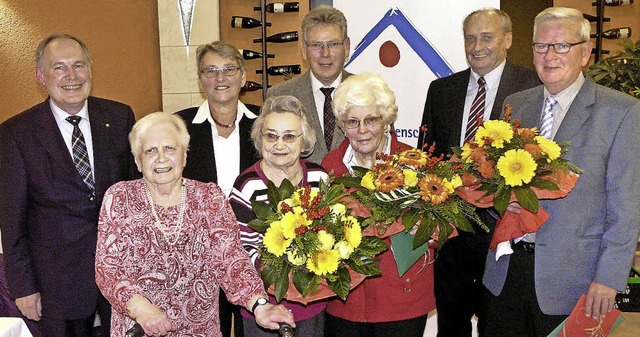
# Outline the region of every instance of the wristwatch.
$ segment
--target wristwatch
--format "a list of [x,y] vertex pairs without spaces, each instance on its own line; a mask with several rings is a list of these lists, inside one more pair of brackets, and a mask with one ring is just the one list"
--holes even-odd
[[251,311],[255,316],[255,311],[258,306],[264,305],[268,303],[268,301],[266,298],[262,297],[261,297],[256,300],[256,301],[253,305]]

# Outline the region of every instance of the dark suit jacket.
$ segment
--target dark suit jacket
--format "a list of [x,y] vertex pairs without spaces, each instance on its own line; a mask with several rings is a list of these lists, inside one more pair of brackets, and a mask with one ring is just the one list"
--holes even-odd
[[[435,140],[436,144],[435,154],[451,154],[451,147],[459,146],[463,119],[464,107],[471,70],[470,68],[446,77],[435,80],[430,84],[426,101],[421,125],[427,127],[426,134],[421,127],[417,148],[422,148],[423,144],[431,145]],[[540,84],[537,74],[532,69],[516,66],[507,62],[502,74],[493,107],[491,111],[490,119],[499,119],[505,98],[510,94],[536,86]]]
[[127,136],[135,121],[131,107],[120,103],[93,97],[88,98],[88,111],[91,127],[94,157],[95,198],[78,173],[56,123],[48,100],[17,115],[5,122],[0,133],[0,192],[0,223],[9,291],[12,298],[17,298],[40,292],[44,314],[51,317],[74,319],[87,317],[94,312],[99,294],[95,281],[95,255],[98,215],[104,193],[114,182],[131,178],[135,170]]
[[[306,117],[307,121],[314,130],[317,139],[313,153],[305,159],[320,164],[325,156],[329,151],[338,147],[344,138],[344,135],[336,122],[331,148],[328,149],[324,140],[324,132],[321,126],[318,112],[316,106],[312,90],[310,70],[297,77],[274,86],[268,90],[267,97],[283,95],[292,95],[299,99],[305,108]],[[342,72],[342,81],[352,74],[345,71]]]
[[[584,170],[572,191],[565,198],[553,200],[541,200],[540,204],[549,214],[549,218],[536,233],[535,252],[535,286],[538,303],[542,312],[549,315],[569,315],[581,295],[587,292],[591,281],[619,290],[624,290],[637,243],[640,226],[640,128],[640,101],[629,95],[600,86],[587,78],[569,108],[554,138],[559,144],[570,142],[566,153],[563,157]],[[543,86],[509,96],[505,101],[512,106],[513,118],[521,119],[523,127],[538,127],[544,101]],[[502,291],[510,261],[509,255],[496,259],[493,251],[488,254],[483,282],[495,296]]]
[[[217,165],[215,159],[212,137],[211,125],[208,121],[198,124],[191,123],[198,111],[198,107],[193,107],[176,112],[185,122],[190,136],[189,150],[187,157],[187,162],[183,172],[184,177],[197,180],[204,182],[213,182],[217,183]],[[247,169],[258,160],[258,155],[251,137],[251,128],[255,119],[250,119],[243,115],[239,122],[240,144],[240,173]],[[245,104],[246,107],[255,114],[259,113],[260,107],[255,105]]]

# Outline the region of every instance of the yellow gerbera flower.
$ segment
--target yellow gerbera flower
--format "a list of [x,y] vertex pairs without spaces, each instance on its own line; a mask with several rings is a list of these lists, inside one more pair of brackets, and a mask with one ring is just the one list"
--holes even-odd
[[273,222],[267,230],[265,234],[263,239],[263,243],[267,249],[268,252],[278,257],[282,256],[286,249],[290,244],[292,240],[286,239],[282,230],[281,226],[277,222]]
[[410,169],[405,169],[403,170],[404,180],[404,184],[409,187],[413,187],[417,185],[418,181],[417,174],[417,172]]
[[465,162],[471,162],[470,156],[473,150],[470,146],[469,143],[465,143],[462,147],[461,160]]
[[452,177],[451,182],[453,189],[455,189],[461,186],[462,186],[462,180],[460,176],[461,175],[456,174]]
[[296,251],[287,251],[287,257],[288,261],[294,265],[299,266],[304,265],[307,259],[304,255],[298,255],[297,249]]
[[359,221],[355,217],[350,215],[350,216],[341,217],[344,225],[344,238],[353,248],[357,248],[360,244],[362,239],[361,227]]
[[513,131],[510,124],[504,121],[496,120],[490,120],[483,123],[483,125],[479,127],[476,133],[474,140],[477,143],[482,146],[488,144],[495,148],[503,148],[505,142],[510,142],[513,136]]
[[428,160],[427,153],[416,149],[410,149],[401,152],[397,157],[398,159],[398,163],[404,165],[409,165],[418,168],[422,167],[426,165]]
[[293,213],[289,212],[284,215],[279,222],[281,226],[283,234],[287,239],[292,239],[296,236],[295,233],[296,228],[303,226],[307,227],[311,225],[312,221],[307,219],[306,213]]
[[561,153],[561,148],[557,143],[542,136],[537,136],[533,139],[538,143],[543,154],[547,156],[547,161],[550,162],[560,157]]
[[390,165],[386,165],[380,169],[378,177],[374,182],[377,190],[381,192],[388,192],[393,190],[397,188],[404,183],[404,175],[401,169]]
[[341,216],[345,214],[346,210],[346,208],[344,204],[340,203],[336,203],[336,204],[330,206],[330,212],[337,216]]
[[418,186],[420,190],[419,193],[421,197],[424,201],[429,202],[433,205],[437,205],[447,200],[449,193],[448,188],[444,186],[443,180],[435,174],[427,174],[419,181]]
[[353,252],[354,252],[354,248],[347,241],[343,240],[341,240],[335,244],[335,249],[338,253],[340,258],[344,260],[344,259],[348,259]]
[[361,181],[361,186],[362,186],[372,191],[375,190],[374,180],[374,176],[373,173],[369,171],[363,177]]
[[530,153],[524,150],[519,149],[515,150],[509,150],[501,157],[499,159],[497,163],[497,168],[501,176],[505,178],[505,183],[510,186],[521,186],[524,184],[528,184],[535,175],[535,172],[537,165]]
[[306,265],[309,270],[318,275],[322,276],[333,273],[337,270],[339,264],[340,258],[338,252],[334,250],[330,250],[326,251],[319,251],[313,256],[308,259]]
[[332,249],[335,242],[334,236],[326,231],[322,230],[317,233],[318,240],[320,244],[319,249],[324,251]]

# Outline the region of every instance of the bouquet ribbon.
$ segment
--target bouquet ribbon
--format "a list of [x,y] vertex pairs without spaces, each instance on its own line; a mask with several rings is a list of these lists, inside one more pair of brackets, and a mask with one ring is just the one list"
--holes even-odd
[[[506,211],[497,222],[489,249],[494,250],[500,243],[509,241],[512,239],[520,237],[527,233],[532,233],[538,230],[549,218],[549,215],[541,206],[536,214],[523,208],[517,213]],[[578,179],[579,175],[570,171],[556,170],[546,178],[558,185],[559,190],[548,190],[531,187],[536,196],[539,200],[548,199],[557,199],[565,197],[574,187]],[[486,191],[480,190],[481,184],[477,184],[469,187],[462,186],[457,189],[457,193],[459,197],[480,208],[485,208],[492,207],[494,195],[486,195]],[[512,193],[510,200],[512,202],[517,202],[516,196]]]

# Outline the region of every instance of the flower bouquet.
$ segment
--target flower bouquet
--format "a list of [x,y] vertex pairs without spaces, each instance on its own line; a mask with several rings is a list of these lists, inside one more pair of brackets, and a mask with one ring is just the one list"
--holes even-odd
[[462,185],[461,177],[457,174],[455,165],[444,160],[442,156],[436,157],[432,155],[434,149],[433,145],[427,152],[413,148],[393,155],[376,154],[378,163],[369,170],[354,167],[354,177],[344,177],[335,179],[349,187],[357,187],[349,194],[354,203],[360,205],[355,209],[363,209],[371,215],[363,222],[374,235],[383,237],[415,229],[412,243],[414,249],[425,244],[433,237],[437,242],[438,250],[457,229],[470,232],[474,231],[469,219],[471,219],[488,231],[477,215],[474,206],[455,195],[455,189]]
[[[454,148],[454,157],[451,161],[458,161],[462,170],[462,186],[457,191],[459,196],[479,207],[494,207],[501,216],[497,223],[490,247],[494,250],[498,244],[537,230],[548,218],[548,214],[539,205],[539,199],[555,199],[564,197],[569,193],[577,181],[580,169],[561,157],[565,150],[555,142],[539,135],[536,128],[521,128],[518,120],[511,123],[510,118],[511,108],[507,105],[505,109],[505,120],[488,120],[479,126],[473,141],[467,143],[461,148]],[[508,204],[516,200],[523,208],[519,214],[506,212]]]
[[264,234],[260,259],[260,273],[266,287],[271,290],[278,302],[284,298],[304,303],[337,295],[342,299],[346,299],[350,290],[367,276],[379,275],[381,272],[374,257],[389,247],[378,237],[363,237],[360,221],[338,200],[344,196],[342,184],[331,186],[321,181],[318,189],[307,186],[303,188],[295,188],[288,180],[284,180],[278,189],[271,181],[268,185],[268,203],[252,200],[252,206],[257,218],[248,224],[252,229]]

